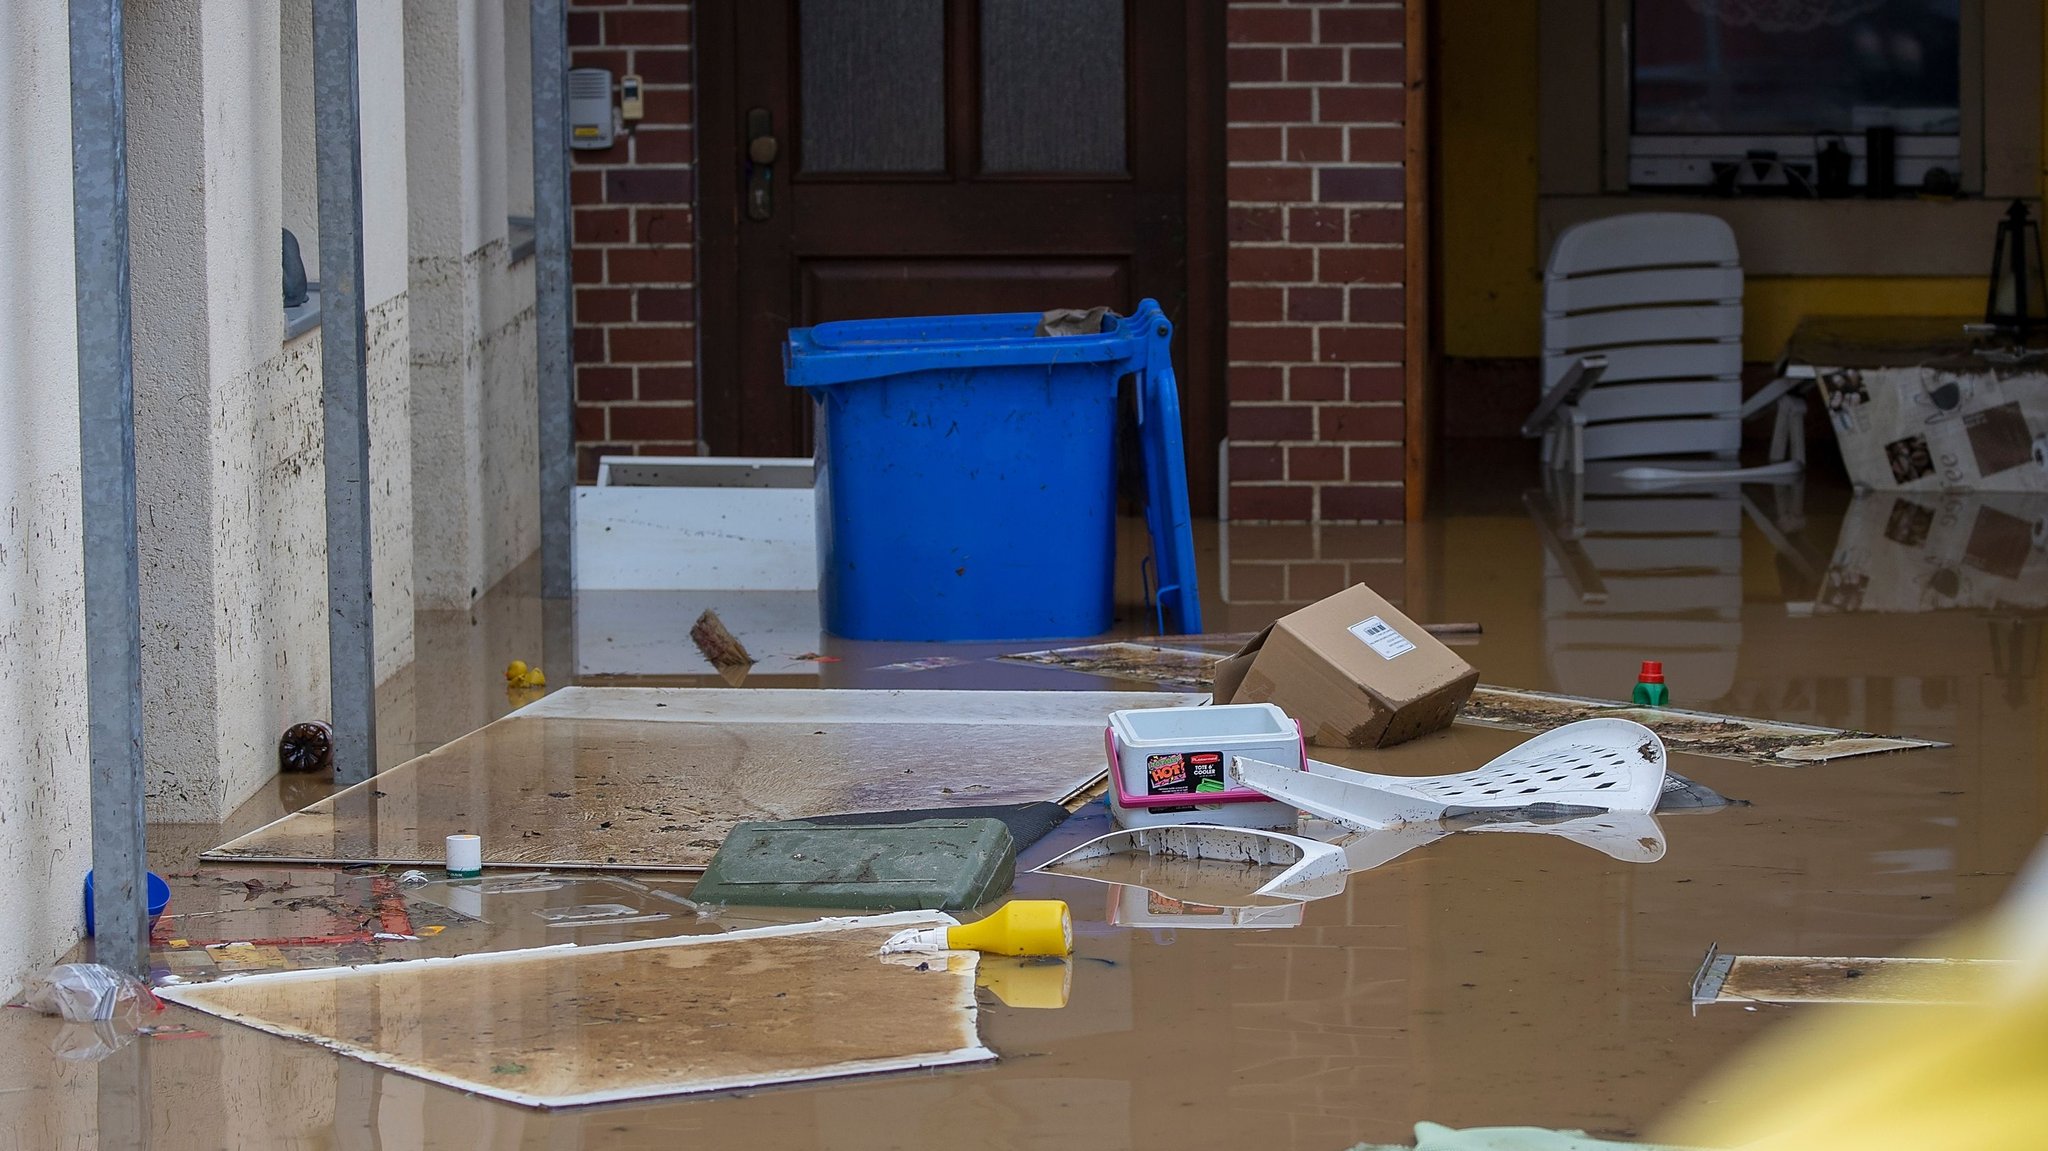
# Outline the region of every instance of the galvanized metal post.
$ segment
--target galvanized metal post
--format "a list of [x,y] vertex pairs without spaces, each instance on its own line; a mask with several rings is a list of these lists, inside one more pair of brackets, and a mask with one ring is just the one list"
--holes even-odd
[[336,781],[344,785],[365,781],[374,771],[376,753],[374,624],[372,612],[372,564],[362,215],[357,0],[314,0],[313,9],[315,120],[321,299],[322,375],[331,701]]
[[146,874],[138,569],[122,0],[70,0],[69,34],[84,591],[96,955],[100,963],[139,975],[147,971]]
[[539,425],[540,524],[543,598],[566,598],[572,594],[572,503],[576,472],[573,408],[571,233],[566,115],[566,0],[532,0],[530,27],[535,221],[535,258]]

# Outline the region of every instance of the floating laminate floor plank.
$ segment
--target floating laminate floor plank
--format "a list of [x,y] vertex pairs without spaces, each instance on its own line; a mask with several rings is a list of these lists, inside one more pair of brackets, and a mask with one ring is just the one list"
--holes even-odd
[[430,753],[203,854],[209,860],[437,865],[445,860],[445,836],[462,831],[481,835],[486,866],[701,871],[735,823],[853,812],[1066,800],[1092,786],[1104,773],[1102,734],[1107,713],[1118,708],[1189,705],[1201,697],[1156,693],[685,689],[568,687]]
[[722,1090],[994,1059],[978,1038],[973,954],[952,952],[917,965],[884,961],[876,953],[884,940],[904,927],[948,921],[926,911],[762,928],[722,935],[531,950],[244,977],[164,990],[165,999],[276,1035],[311,1042],[370,1063],[461,1090],[534,1107],[556,1107]]

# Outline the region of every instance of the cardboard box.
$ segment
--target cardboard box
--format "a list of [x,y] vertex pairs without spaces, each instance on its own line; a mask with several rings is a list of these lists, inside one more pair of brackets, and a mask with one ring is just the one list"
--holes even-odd
[[1279,619],[1215,669],[1214,700],[1217,704],[1271,702],[1301,722],[1310,742],[1324,747],[1387,747],[1448,726],[1476,683],[1478,672],[1364,584],[1358,585]]

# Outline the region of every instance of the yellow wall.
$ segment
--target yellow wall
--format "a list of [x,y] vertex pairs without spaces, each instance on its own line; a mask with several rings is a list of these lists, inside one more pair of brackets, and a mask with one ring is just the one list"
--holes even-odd
[[[1540,354],[1541,283],[1538,262],[1537,179],[1538,101],[1537,0],[1440,0],[1439,30],[1442,332],[1445,354],[1463,357],[1533,357]],[[1754,361],[1774,360],[1802,314],[1964,315],[1982,312],[1986,290],[1983,278],[1829,277],[1751,277],[1745,299],[1745,357]],[[1984,241],[1988,266],[1991,236]]]
[[1440,234],[1443,345],[1447,355],[1474,357],[1532,357],[1540,354],[1541,285],[1537,266],[1538,0],[1441,0],[1438,17]]

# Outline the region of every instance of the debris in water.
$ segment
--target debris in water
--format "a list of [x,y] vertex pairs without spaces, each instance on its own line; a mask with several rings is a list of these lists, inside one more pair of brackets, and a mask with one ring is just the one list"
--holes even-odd
[[731,686],[738,687],[744,679],[746,672],[755,662],[742,643],[727,629],[714,610],[706,609],[698,618],[690,630],[690,636],[706,659]]
[[1691,997],[1694,1008],[1717,1003],[1785,1005],[1823,1003],[1854,1003],[1900,1005],[1950,1005],[1988,1002],[2014,967],[2013,960],[1997,958],[1776,956],[1728,955],[1711,946],[1694,978]]
[[309,721],[292,725],[284,732],[278,746],[279,770],[290,773],[307,773],[329,770],[332,766],[333,737],[330,725],[321,721]]
[[1729,806],[1750,806],[1750,801],[1731,799],[1704,785],[1667,770],[1657,810],[1662,811],[1701,809],[1716,809]]
[[948,656],[931,656],[878,666],[871,670],[896,672],[933,670],[965,664],[972,661],[963,658]]
[[[905,928],[951,925],[950,917],[921,912],[784,925],[728,933],[327,968],[166,989],[177,1002],[272,1034],[313,1043],[384,1068],[524,1106],[556,1107],[766,1086],[991,1060],[978,1035],[974,962],[935,962],[922,974],[874,958],[888,937]],[[432,1015],[388,1010],[358,1021],[343,1005],[375,1001],[438,1003],[446,1016],[472,1020],[489,1041],[448,1046],[431,1041]],[[593,1061],[585,1053],[585,1038],[601,1025],[607,1049],[634,1057]],[[570,990],[536,1012],[530,989],[542,986]],[[687,994],[677,994],[677,971],[689,973]]]

